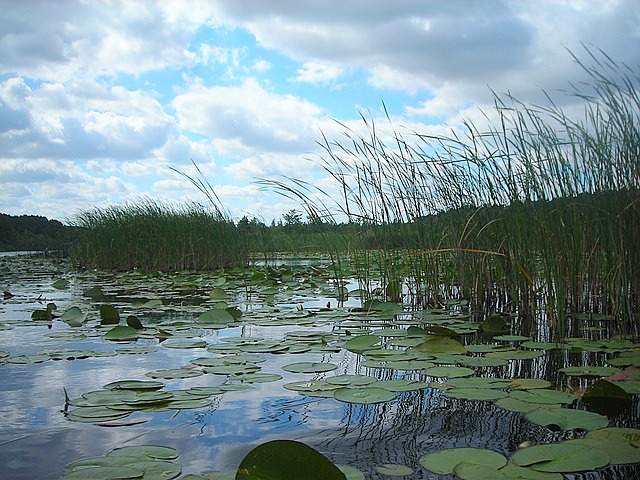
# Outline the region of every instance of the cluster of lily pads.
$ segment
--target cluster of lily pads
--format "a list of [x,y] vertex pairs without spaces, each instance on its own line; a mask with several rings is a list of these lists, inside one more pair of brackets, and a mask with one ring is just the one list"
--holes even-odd
[[[30,322],[5,322],[6,329],[23,323],[46,324],[57,320],[68,325],[46,334],[59,341],[95,338],[118,348],[108,351],[57,349],[22,356],[0,351],[0,363],[37,363],[49,360],[72,360],[98,356],[152,353],[164,348],[200,350],[188,364],[147,372],[147,379],[123,379],[67,401],[66,415],[69,420],[112,426],[125,426],[147,421],[141,417],[127,418],[133,413],[210,407],[213,399],[231,391],[249,389],[256,383],[280,381],[285,373],[262,371],[271,355],[319,354],[345,352],[356,357],[357,373],[334,375],[339,365],[326,361],[297,361],[282,366],[284,372],[302,377],[284,384],[284,388],[311,397],[322,397],[352,404],[373,404],[394,401],[402,392],[437,389],[447,398],[469,401],[492,401],[503,409],[522,413],[530,422],[557,430],[586,430],[585,438],[553,446],[577,443],[581,446],[541,449],[542,445],[516,451],[509,460],[477,465],[472,454],[435,452],[425,455],[420,463],[429,470],[440,474],[444,467],[434,466],[440,456],[463,456],[446,471],[462,478],[516,478],[522,467],[539,472],[529,478],[558,478],[557,473],[577,470],[550,470],[555,457],[527,457],[536,452],[572,450],[579,459],[587,447],[603,450],[599,435],[605,435],[625,455],[624,459],[605,449],[607,459],[597,451],[592,458],[600,458],[598,465],[586,467],[587,471],[608,464],[640,462],[636,430],[608,429],[609,418],[591,409],[588,400],[613,399],[628,401],[631,395],[640,393],[640,354],[636,343],[618,338],[599,340],[569,338],[557,343],[536,342],[525,336],[506,334],[504,320],[492,318],[476,323],[470,315],[443,309],[404,311],[401,305],[375,300],[364,302],[360,308],[341,309],[323,308],[307,309],[294,302],[333,292],[344,300],[352,292],[324,287],[320,281],[294,275],[274,277],[273,272],[267,275],[253,275],[245,291],[247,308],[241,310],[232,304],[235,297],[230,292],[242,284],[238,279],[217,278],[204,296],[193,288],[193,277],[185,277],[166,290],[165,277],[149,279],[156,298],[149,299],[149,292],[133,295],[127,304],[121,294],[115,306],[106,302],[116,287],[94,288],[84,294],[94,300],[94,307],[72,306],[58,314],[54,303],[35,311]],[[603,366],[576,365],[559,368],[566,377],[592,378],[591,386],[578,394],[556,390],[548,380],[529,378],[506,378],[479,376],[515,361],[527,362],[545,355],[545,351],[558,349],[592,353],[602,360]],[[213,335],[213,343],[201,332],[248,326],[286,327],[282,338]],[[221,386],[195,386],[182,390],[168,390],[162,380],[196,378],[205,375],[225,375]],[[410,475],[410,467],[389,464],[377,468],[386,475]],[[183,306],[161,296],[170,292],[193,296],[193,305]],[[179,311],[180,319],[148,321],[149,316]],[[142,274],[134,272],[130,277],[137,282]],[[67,288],[61,282],[55,288]]]

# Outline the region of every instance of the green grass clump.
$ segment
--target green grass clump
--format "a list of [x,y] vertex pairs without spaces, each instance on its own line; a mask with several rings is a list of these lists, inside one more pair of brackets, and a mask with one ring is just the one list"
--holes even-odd
[[410,132],[407,138],[391,125],[391,133],[382,133],[377,125],[363,117],[368,135],[363,136],[347,129],[344,141],[324,141],[323,167],[337,182],[342,198],[325,195],[330,209],[322,202],[323,194],[294,179],[292,183],[270,182],[287,196],[301,198],[307,210],[360,226],[361,250],[354,252],[364,284],[375,276],[389,292],[397,296],[399,283],[404,288],[401,296],[426,305],[439,305],[449,298],[466,298],[475,310],[487,313],[500,310],[543,319],[548,322],[547,337],[573,336],[581,326],[577,314],[581,312],[613,314],[617,333],[639,335],[640,271],[640,141],[640,76],[633,70],[615,63],[602,52],[598,56],[587,50],[592,65],[576,60],[591,80],[565,93],[584,102],[582,116],[568,115],[547,95],[547,105],[528,105],[509,95],[494,95],[497,123],[481,129],[469,121],[446,137]]
[[75,218],[75,225],[81,228],[81,239],[74,253],[75,260],[83,266],[115,270],[139,269],[147,271],[209,270],[246,264],[247,254],[238,238],[237,228],[221,211],[196,204],[173,206],[146,199],[139,202],[101,208],[81,212]]

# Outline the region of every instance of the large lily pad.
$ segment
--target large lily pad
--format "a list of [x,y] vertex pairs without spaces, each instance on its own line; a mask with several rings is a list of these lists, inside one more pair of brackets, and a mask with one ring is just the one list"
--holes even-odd
[[350,339],[344,343],[343,348],[356,353],[361,353],[369,349],[373,346],[378,344],[381,340],[380,336],[374,335],[360,335]]
[[444,336],[437,336],[427,340],[416,346],[409,349],[409,351],[413,351],[425,353],[438,354],[451,354],[466,353],[467,349],[458,341],[452,338]]
[[344,473],[327,458],[316,450],[300,442],[288,440],[275,440],[258,445],[246,455],[241,462],[236,473],[235,480],[276,480],[285,479],[308,480],[348,480]]
[[571,430],[578,429],[588,431],[606,427],[609,422],[607,417],[594,412],[573,409],[561,408],[556,408],[552,409],[536,409],[531,411],[526,414],[526,419],[539,425],[546,426],[554,430]]
[[498,469],[507,464],[507,459],[499,453],[491,450],[476,448],[471,448],[463,447],[437,451],[424,456],[419,460],[423,467],[432,472],[442,475],[452,474],[456,466],[461,463],[465,463],[482,465]]
[[556,443],[552,444],[546,444],[529,447],[518,450],[512,455],[511,460],[516,464],[522,466],[528,466],[537,471],[563,473],[589,471],[605,466],[610,463],[610,458],[606,453],[599,449],[586,445],[566,443]]
[[340,401],[348,403],[365,404],[371,404],[388,402],[395,398],[395,394],[387,389],[374,387],[365,386],[360,388],[339,388],[333,392],[333,398]]
[[295,373],[319,373],[331,371],[336,369],[337,365],[332,363],[324,362],[298,362],[292,364],[286,365],[283,367],[283,370]]

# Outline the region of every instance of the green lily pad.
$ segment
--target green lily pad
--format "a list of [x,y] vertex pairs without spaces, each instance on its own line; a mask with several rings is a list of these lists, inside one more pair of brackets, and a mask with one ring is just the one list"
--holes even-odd
[[78,327],[82,325],[87,320],[88,314],[83,312],[79,307],[72,306],[59,317],[59,321],[60,320],[66,323],[70,326],[74,327]]
[[465,462],[461,462],[454,466],[453,472],[458,479],[465,480],[508,480],[508,477],[502,472],[500,470],[490,466]]
[[420,344],[408,350],[411,351],[426,353],[439,354],[446,353],[451,354],[462,353],[466,353],[467,349],[458,341],[452,338],[444,336],[436,336],[438,337],[431,338]]
[[354,337],[344,343],[343,348],[356,353],[361,353],[380,343],[381,339],[378,335],[360,335],[355,337]]
[[179,452],[173,448],[164,446],[148,445],[140,445],[138,446],[130,446],[117,448],[108,453],[107,456],[117,456],[121,455],[138,457],[139,456],[144,456],[156,459],[169,460],[178,458]]
[[429,471],[442,475],[452,474],[456,466],[461,463],[468,463],[487,466],[497,469],[507,464],[507,459],[499,453],[491,450],[476,448],[463,447],[438,451],[423,456],[420,460],[421,465]]
[[450,378],[465,377],[473,375],[475,372],[474,370],[466,367],[448,366],[439,366],[435,367],[432,367],[425,370],[424,373],[429,376],[436,377],[445,377]]
[[537,389],[541,388],[545,389],[551,386],[551,382],[543,379],[523,378],[516,378],[511,381],[509,386],[514,389],[521,390],[526,390]]
[[283,370],[290,372],[297,373],[319,373],[331,371],[336,369],[338,367],[335,364],[326,362],[296,362],[298,363],[289,364],[283,367],[282,366]]
[[343,472],[323,455],[314,449],[302,443],[289,440],[275,440],[258,445],[244,457],[237,470],[235,480],[270,480],[285,479],[308,480],[348,480]]
[[137,340],[139,335],[138,330],[129,326],[115,326],[104,334],[103,339],[114,341],[132,341]]
[[363,387],[361,388],[339,388],[333,392],[333,396],[336,400],[348,403],[365,404],[371,404],[388,402],[395,398],[395,394],[387,389],[372,387]]
[[563,473],[589,471],[608,465],[610,461],[610,457],[600,449],[591,447],[587,445],[564,443],[558,443],[538,445],[521,449],[513,453],[511,460],[516,464],[520,466],[527,466],[538,471]]
[[117,310],[112,305],[108,304],[104,304],[100,306],[99,312],[101,321],[100,324],[105,325],[118,324],[120,320],[120,316]]
[[560,473],[548,472],[542,472],[534,470],[528,467],[524,467],[517,465],[510,460],[505,466],[498,470],[501,473],[509,480],[563,480],[564,476]]
[[527,413],[540,408],[561,408],[561,404],[549,404],[533,403],[529,401],[523,401],[510,396],[496,400],[496,405],[506,410],[523,413]]
[[532,403],[549,404],[567,404],[571,403],[577,399],[576,395],[561,391],[546,389],[536,389],[534,390],[528,390],[524,391],[518,390],[510,392],[510,396],[519,400]]
[[93,480],[110,480],[142,478],[144,474],[144,470],[131,466],[105,466],[103,467],[92,467],[69,472],[63,476],[60,480],[86,480],[89,478]]
[[469,400],[476,400],[480,401],[487,400],[495,400],[507,397],[509,394],[503,391],[489,388],[454,388],[445,392],[444,395],[451,398],[457,398]]
[[218,329],[226,328],[227,326],[235,321],[235,319],[231,313],[224,309],[217,309],[213,308],[203,313],[196,319],[196,323],[203,327],[208,328],[220,328]]
[[621,427],[612,427],[610,428],[605,428],[588,432],[585,437],[588,438],[598,438],[616,440],[623,440],[631,444],[632,446],[640,448],[640,429]]
[[199,348],[203,348],[207,347],[207,342],[203,340],[193,340],[171,339],[173,340],[168,340],[162,343],[163,346],[167,348],[184,349]]
[[566,367],[558,369],[558,371],[563,373],[568,376],[592,376],[605,377],[620,372],[620,369],[613,367],[582,366],[578,366],[574,367]]
[[119,380],[121,381],[112,382],[103,386],[103,388],[110,390],[116,389],[125,390],[135,390],[133,391],[142,390],[140,391],[149,390],[156,390],[160,389],[164,387],[164,383],[156,381],[142,380]]
[[539,425],[546,426],[555,430],[572,430],[579,429],[588,431],[606,427],[609,422],[607,417],[591,411],[562,408],[557,408],[553,409],[538,409],[531,411],[526,414],[526,419]]
[[66,289],[70,284],[69,280],[63,279],[57,279],[59,280],[55,280],[52,284],[52,287],[56,289]]
[[[622,438],[610,437],[593,437],[591,438],[587,437],[585,438],[568,440],[563,443],[575,443],[587,445],[601,450],[608,454],[611,460],[611,464],[627,464],[640,463],[640,448],[634,446]],[[597,432],[598,430],[592,431]]]
[[199,370],[182,368],[177,368],[175,369],[165,369],[148,372],[145,375],[151,378],[176,379],[192,378],[203,375],[203,372]]
[[326,382],[337,387],[342,386],[361,386],[368,385],[377,381],[375,377],[368,376],[362,375],[338,375],[326,379]]

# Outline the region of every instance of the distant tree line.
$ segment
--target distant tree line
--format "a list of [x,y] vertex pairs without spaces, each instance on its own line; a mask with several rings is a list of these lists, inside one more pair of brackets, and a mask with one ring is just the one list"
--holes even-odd
[[51,220],[41,216],[30,215],[12,216],[0,212],[0,251],[27,251],[34,250],[45,251],[61,250],[66,251],[70,248],[77,237],[77,228],[65,225],[57,220]]

